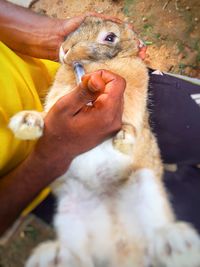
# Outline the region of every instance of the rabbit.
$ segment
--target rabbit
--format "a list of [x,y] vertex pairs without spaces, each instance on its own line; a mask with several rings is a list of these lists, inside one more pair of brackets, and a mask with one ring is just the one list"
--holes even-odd
[[[200,239],[195,229],[187,223],[176,220],[168,195],[162,181],[163,167],[157,142],[148,123],[147,96],[148,82],[148,70],[145,64],[138,56],[140,42],[135,32],[127,24],[118,24],[112,21],[94,17],[88,17],[74,33],[70,34],[62,44],[64,54],[61,65],[56,75],[55,80],[47,95],[44,107],[45,113],[51,108],[59,98],[73,90],[76,85],[72,62],[82,62],[87,73],[101,69],[107,69],[125,78],[127,84],[124,99],[123,123],[122,128],[114,137],[109,139],[87,152],[80,155],[73,160],[67,172],[56,180],[51,186],[57,197],[57,208],[54,221],[57,237],[55,241],[48,241],[39,245],[33,252],[26,263],[25,267],[141,267],[200,267]],[[43,114],[35,111],[23,111],[12,117],[9,126],[17,137],[23,139],[36,139],[42,135],[44,126]]]

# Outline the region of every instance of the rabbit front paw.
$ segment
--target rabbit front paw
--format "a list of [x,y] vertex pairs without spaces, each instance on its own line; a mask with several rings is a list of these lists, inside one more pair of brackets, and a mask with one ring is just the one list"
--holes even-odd
[[135,141],[135,127],[130,124],[123,124],[122,128],[113,139],[113,147],[119,151],[127,155],[132,155],[133,153],[133,149]]
[[12,117],[9,123],[9,127],[17,138],[24,140],[30,140],[39,138],[43,133],[44,122],[41,113],[40,113],[36,111],[21,111]]
[[159,229],[156,233],[152,242],[153,262],[153,267],[200,267],[200,239],[197,233],[189,224],[182,222],[179,222],[170,224],[166,227]]

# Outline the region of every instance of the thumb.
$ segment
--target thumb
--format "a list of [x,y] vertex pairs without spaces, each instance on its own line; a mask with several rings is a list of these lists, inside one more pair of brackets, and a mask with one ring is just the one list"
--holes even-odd
[[85,15],[79,15],[81,16],[76,16],[67,20],[64,21],[63,26],[63,35],[65,36],[69,35],[69,34],[77,29],[81,24],[84,20],[85,19]]
[[84,82],[82,82],[72,91],[66,95],[62,97],[58,100],[56,104],[56,108],[60,111],[62,111],[67,110],[71,115],[75,115],[76,114],[86,105],[91,102],[95,101],[99,95],[99,92],[94,90],[92,87],[92,91],[87,84],[91,82],[90,81],[89,79],[87,83],[85,79]]

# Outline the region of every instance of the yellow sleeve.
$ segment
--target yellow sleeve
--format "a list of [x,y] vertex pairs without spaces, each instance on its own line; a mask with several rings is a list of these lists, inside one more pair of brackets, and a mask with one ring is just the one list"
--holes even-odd
[[[0,177],[1,177],[17,166],[21,162],[23,161],[30,152],[34,145],[35,141],[24,141],[16,139],[8,127],[7,127],[9,120],[13,115],[22,110],[33,110],[42,111],[42,102],[47,90],[51,83],[60,64],[51,61],[32,58],[27,56],[16,54],[2,43],[0,41]],[[48,194],[49,190],[47,187],[38,197],[22,214],[23,215],[27,214],[34,207]]]
[[42,106],[41,101],[50,85],[59,65],[60,64],[50,61],[37,59],[26,56],[18,55],[16,54],[2,43],[0,41],[0,176],[2,176],[20,163],[30,152],[34,144],[34,141],[23,141],[15,139],[12,133],[7,127],[10,117],[22,110],[35,110],[42,111]]

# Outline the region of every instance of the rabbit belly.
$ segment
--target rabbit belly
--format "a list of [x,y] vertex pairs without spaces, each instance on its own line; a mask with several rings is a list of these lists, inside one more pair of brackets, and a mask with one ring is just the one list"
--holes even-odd
[[74,180],[70,180],[68,186],[69,193],[61,198],[58,205],[58,212],[55,218],[55,227],[57,231],[58,239],[62,247],[66,247],[73,255],[78,255],[83,263],[85,259],[89,259],[93,264],[90,266],[131,267],[135,264],[135,266],[145,266],[145,262],[147,261],[146,248],[147,240],[140,225],[134,218],[133,203],[131,202],[120,205],[120,201],[125,202],[129,199],[123,199],[119,191],[119,199],[117,198],[118,193],[114,192],[108,195],[100,195],[87,189],[80,183]]
[[[92,266],[107,266],[111,267],[124,266],[132,266],[133,262],[143,261],[144,250],[143,243],[139,242],[141,239],[141,229],[134,225],[134,217],[131,211],[131,203],[126,203],[126,207],[129,211],[127,220],[123,218],[123,223],[119,222],[122,220],[118,200],[118,194],[121,190],[117,182],[124,179],[128,179],[132,171],[132,158],[114,149],[112,144],[112,140],[109,139],[97,147],[77,157],[72,163],[67,173],[61,177],[62,181],[60,188],[57,192],[58,198],[58,210],[55,219],[55,227],[57,231],[59,241],[67,247],[74,253],[78,252],[83,259],[92,257],[92,261],[98,261]],[[127,256],[129,256],[130,265],[123,263],[125,258],[127,262]],[[122,259],[119,260],[120,251],[122,251]],[[127,230],[127,222],[129,226]],[[133,235],[135,242],[133,242]]]
[[60,195],[67,190],[68,184],[65,182],[72,178],[81,182],[89,188],[93,190],[102,191],[106,191],[103,189],[107,189],[108,186],[123,179],[127,179],[132,169],[133,157],[122,153],[113,147],[112,140],[113,139],[109,139],[98,146],[87,152],[80,155],[73,160],[68,170],[64,175],[59,178],[52,184],[52,188],[55,194],[59,196]]
[[151,259],[151,244],[155,230],[160,228],[172,220],[165,210],[165,200],[159,190],[159,186],[155,183],[155,178],[152,171],[146,169],[136,172],[132,172],[129,181],[119,188],[108,189],[106,193],[102,194],[89,189],[77,180],[69,179],[66,188],[66,193],[62,195],[59,201],[57,214],[55,220],[55,224],[60,244],[68,249],[74,255],[78,254],[81,259],[89,259],[93,264],[90,266],[129,267],[138,266],[147,267]]

